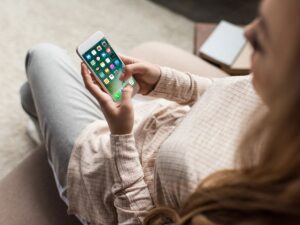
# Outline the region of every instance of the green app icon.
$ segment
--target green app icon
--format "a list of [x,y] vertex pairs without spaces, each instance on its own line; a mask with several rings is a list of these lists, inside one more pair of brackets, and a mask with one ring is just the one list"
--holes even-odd
[[113,97],[115,101],[119,101],[120,100],[122,95],[122,91],[120,90],[116,92],[113,96]]

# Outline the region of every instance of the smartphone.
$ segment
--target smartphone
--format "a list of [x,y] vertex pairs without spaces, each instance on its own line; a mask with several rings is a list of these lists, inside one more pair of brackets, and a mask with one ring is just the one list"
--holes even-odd
[[137,93],[139,89],[138,84],[133,77],[132,77],[125,81],[120,81],[119,78],[122,73],[123,73],[125,65],[113,49],[107,39],[102,32],[98,31],[86,40],[77,47],[76,51],[79,56],[87,66],[96,79],[102,87],[112,98],[116,102],[120,102],[122,95],[122,89],[127,85],[131,85],[133,88],[133,95]]

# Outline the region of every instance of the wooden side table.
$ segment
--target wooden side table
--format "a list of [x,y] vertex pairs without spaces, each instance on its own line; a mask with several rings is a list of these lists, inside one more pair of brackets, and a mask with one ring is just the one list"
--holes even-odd
[[194,33],[194,54],[199,56],[199,50],[200,48],[210,35],[216,27],[218,25],[214,23],[197,23],[195,24]]
[[[194,54],[200,57],[199,49],[204,43],[217,26],[217,24],[213,23],[196,23],[194,29]],[[247,65],[242,67],[242,69],[238,68],[234,68],[229,70],[226,68],[216,64],[209,62],[210,63],[218,67],[227,73],[231,75],[248,75],[250,72],[250,55],[252,51],[252,50],[249,44],[247,44],[247,45],[243,51],[240,56],[242,56],[235,62],[238,62],[238,65],[241,65],[241,61],[243,65]]]

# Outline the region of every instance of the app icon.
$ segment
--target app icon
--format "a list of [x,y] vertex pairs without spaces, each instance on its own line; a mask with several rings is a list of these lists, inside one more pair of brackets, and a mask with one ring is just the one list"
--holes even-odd
[[109,81],[106,77],[104,80],[105,85],[106,84],[110,83],[109,82]]
[[119,75],[119,70],[115,70],[114,73],[115,75]]
[[102,78],[106,77],[105,76],[105,75],[102,71],[100,74],[101,79]]
[[93,60],[89,63],[93,66],[96,64],[95,60]]
[[106,58],[105,61],[106,63],[110,63],[110,59],[108,58]]
[[100,65],[102,68],[105,67],[105,63],[103,62],[101,62]]
[[87,60],[89,60],[93,57],[89,54],[87,54],[86,57]]
[[102,49],[100,45],[98,45],[97,48],[98,51],[101,51]]
[[104,59],[107,55],[105,52],[102,52],[101,55]]
[[111,64],[110,67],[111,71],[112,70],[115,68],[114,64]]
[[114,59],[116,58],[116,54],[112,52],[110,56],[113,60]]
[[117,58],[114,62],[114,63],[116,66],[120,65],[120,62]]
[[104,70],[106,74],[109,74],[110,70],[107,68]]
[[110,74],[109,77],[111,80],[114,79],[114,75],[112,74]]
[[108,47],[106,50],[107,53],[110,53],[111,52],[111,48]]
[[96,67],[96,71],[99,71],[100,68],[98,67]]
[[92,52],[92,55],[96,55],[97,54],[96,50],[92,50],[91,54]]
[[119,100],[121,96],[121,90],[118,91],[113,95],[115,100]]
[[100,57],[98,55],[96,58],[97,61],[100,61]]
[[106,41],[102,41],[101,43],[103,47],[107,47],[107,42]]

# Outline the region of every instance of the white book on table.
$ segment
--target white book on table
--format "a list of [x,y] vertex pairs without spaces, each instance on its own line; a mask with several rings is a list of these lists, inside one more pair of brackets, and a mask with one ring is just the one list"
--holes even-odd
[[244,29],[240,27],[225,21],[221,21],[220,23],[207,40],[200,49],[200,55],[212,61],[229,67],[233,65],[239,55],[245,46],[247,42],[244,36]]

